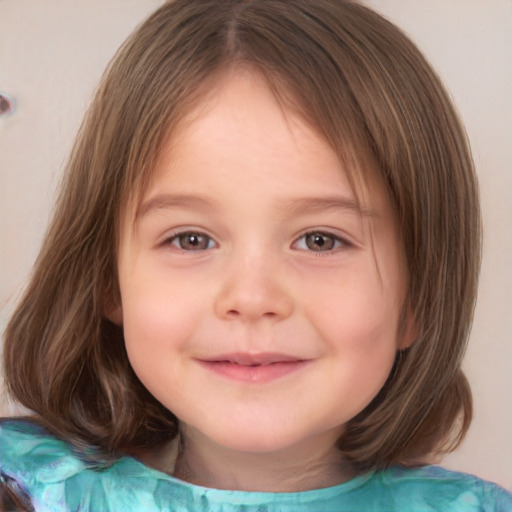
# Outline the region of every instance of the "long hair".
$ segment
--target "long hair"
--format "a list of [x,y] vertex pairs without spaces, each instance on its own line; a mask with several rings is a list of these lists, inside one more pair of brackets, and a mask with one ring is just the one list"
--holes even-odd
[[356,467],[375,468],[396,464],[420,464],[430,453],[455,446],[467,430],[471,417],[471,394],[460,367],[472,320],[480,259],[480,216],[477,183],[466,135],[439,79],[413,43],[396,27],[371,10],[355,2],[343,0],[176,0],[163,5],[131,35],[111,62],[82,125],[69,161],[53,217],[27,288],[6,329],[4,355],[6,382],[11,395],[31,410],[49,430],[77,445],[96,447],[103,458],[114,457],[124,450],[152,445],[176,436],[179,424],[174,415],[149,394],[131,369],[124,346],[122,329],[105,319],[105,310],[119,299],[116,263],[117,227],[125,206],[144,189],[163,141],[222,73],[238,65],[250,66],[264,76],[286,109],[293,109],[333,146],[354,184],[371,172],[378,172],[384,179],[399,222],[407,261],[408,288],[405,309],[412,311],[418,337],[409,349],[399,352],[389,380],[374,401],[348,424],[338,447]]

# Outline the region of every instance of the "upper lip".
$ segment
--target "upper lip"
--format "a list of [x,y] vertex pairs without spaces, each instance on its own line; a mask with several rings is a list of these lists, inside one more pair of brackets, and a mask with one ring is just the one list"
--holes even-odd
[[264,353],[237,353],[223,354],[216,356],[203,359],[203,361],[210,362],[226,362],[246,366],[258,366],[278,363],[303,361],[302,358],[286,354],[266,352]]

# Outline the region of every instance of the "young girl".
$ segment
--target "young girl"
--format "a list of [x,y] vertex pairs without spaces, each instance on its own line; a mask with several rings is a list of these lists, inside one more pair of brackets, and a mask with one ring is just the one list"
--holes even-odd
[[455,448],[471,422],[471,394],[460,367],[475,302],[480,249],[480,229],[477,184],[464,132],[438,79],[415,47],[397,28],[360,4],[343,0],[176,0],[163,5],[126,42],[108,69],[77,139],[55,212],[29,286],[6,330],[4,356],[6,382],[13,397],[35,413],[30,418],[2,421],[0,443],[4,508],[43,511],[380,511],[512,511],[512,496],[494,484],[429,465],[437,454]]

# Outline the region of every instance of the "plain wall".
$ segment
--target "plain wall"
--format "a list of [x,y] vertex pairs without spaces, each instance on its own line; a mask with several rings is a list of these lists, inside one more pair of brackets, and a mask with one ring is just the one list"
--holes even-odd
[[[474,390],[475,420],[462,447],[443,461],[449,467],[473,473],[512,489],[512,444],[510,440],[512,375],[512,344],[509,339],[512,328],[512,227],[512,94],[512,0],[367,0],[367,4],[381,12],[404,29],[421,48],[443,78],[466,124],[474,155],[481,186],[485,234],[484,253],[479,300],[465,368]],[[106,63],[131,29],[160,4],[160,0],[0,0],[0,91],[13,95],[17,104],[15,114],[0,118],[0,297],[2,331],[34,261],[46,226],[55,189],[74,136]],[[0,413],[7,414],[17,409],[3,400]]]

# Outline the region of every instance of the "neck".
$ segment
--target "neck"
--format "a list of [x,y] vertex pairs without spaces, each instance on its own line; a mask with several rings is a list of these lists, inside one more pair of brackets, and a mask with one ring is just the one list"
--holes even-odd
[[201,486],[219,489],[270,492],[295,492],[328,487],[342,483],[356,476],[355,472],[344,460],[340,452],[332,445],[328,448],[296,446],[278,452],[258,453],[233,451],[211,443],[202,443],[188,437],[183,437],[181,447],[174,470],[174,476],[182,480]]

